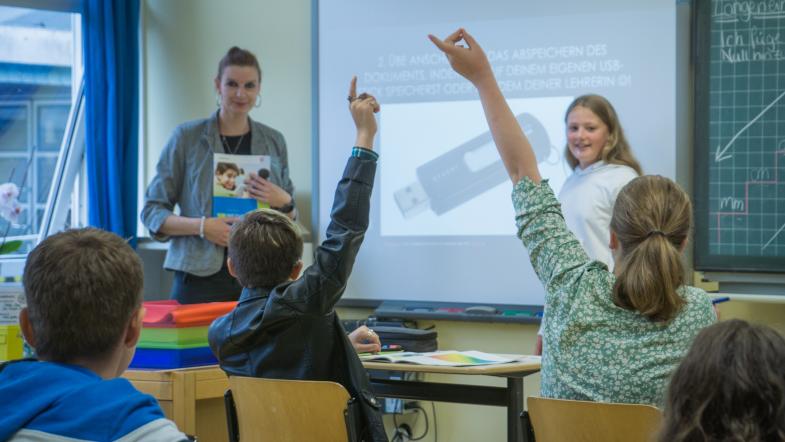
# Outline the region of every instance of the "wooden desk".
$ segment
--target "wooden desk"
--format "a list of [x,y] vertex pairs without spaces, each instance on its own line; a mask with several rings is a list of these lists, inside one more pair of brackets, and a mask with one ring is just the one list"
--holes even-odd
[[190,368],[166,370],[128,370],[123,374],[138,390],[151,395],[157,399],[167,418],[171,419],[183,433],[196,436],[201,441],[227,441],[228,437],[223,396],[228,387],[228,379],[225,373],[216,365]]
[[524,361],[511,363],[464,367],[452,367],[376,362],[364,362],[365,369],[387,371],[471,375],[483,375],[507,378],[507,388],[462,384],[464,383],[441,383],[384,379],[371,377],[372,390],[380,397],[392,397],[406,399],[497,406],[507,407],[507,441],[512,442],[529,442],[529,437],[523,422],[524,400],[523,377],[540,371],[540,361]]
[[[386,397],[507,407],[508,441],[529,441],[521,420],[524,403],[523,378],[540,370],[540,362],[523,362],[467,367],[450,367],[372,362],[363,362],[364,366],[370,370],[448,374],[496,376],[507,378],[507,388],[471,385],[460,383],[441,383],[370,378],[373,389],[378,396]],[[228,387],[228,378],[217,365],[183,369],[161,370],[128,370],[123,375],[139,390],[156,398],[161,405],[166,417],[174,421],[180,430],[188,434],[197,436],[201,441],[226,441],[228,437],[223,396]]]

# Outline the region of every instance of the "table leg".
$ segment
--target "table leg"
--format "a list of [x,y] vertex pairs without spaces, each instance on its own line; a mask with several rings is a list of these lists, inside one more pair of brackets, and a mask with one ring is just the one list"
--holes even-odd
[[196,435],[196,421],[195,376],[193,372],[185,371],[172,371],[173,401],[173,420],[180,430],[189,435]]
[[508,421],[507,430],[507,438],[508,442],[528,442],[528,433],[523,425],[523,421],[522,414],[524,410],[523,379],[516,377],[509,377],[507,380],[507,417]]

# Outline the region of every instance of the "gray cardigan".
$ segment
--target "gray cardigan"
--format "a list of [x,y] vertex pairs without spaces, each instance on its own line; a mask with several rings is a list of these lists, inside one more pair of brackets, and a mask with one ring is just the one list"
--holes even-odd
[[[174,214],[175,205],[179,206],[179,215],[193,218],[210,217],[212,212],[213,153],[226,153],[219,136],[216,114],[208,118],[185,123],[177,127],[161,154],[156,169],[157,173],[147,189],[141,219],[156,241],[171,241],[164,264],[165,269],[182,271],[201,276],[208,276],[220,271],[224,257],[224,249],[196,235],[170,237],[159,232],[167,217]],[[251,130],[251,155],[271,155],[271,174],[269,179],[293,196],[294,187],[289,177],[288,158],[285,140],[280,132],[265,125],[249,119]]]

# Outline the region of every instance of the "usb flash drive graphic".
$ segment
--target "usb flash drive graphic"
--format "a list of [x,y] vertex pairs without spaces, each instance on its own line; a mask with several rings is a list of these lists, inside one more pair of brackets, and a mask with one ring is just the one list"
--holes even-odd
[[[394,192],[394,197],[398,207],[405,218],[410,218],[424,211],[429,207],[436,215],[440,215],[486,192],[507,179],[507,173],[497,151],[490,132],[485,132],[442,155],[416,168],[417,181]],[[548,157],[551,146],[547,132],[540,122],[530,114],[522,113],[516,117],[533,148],[538,162]]]

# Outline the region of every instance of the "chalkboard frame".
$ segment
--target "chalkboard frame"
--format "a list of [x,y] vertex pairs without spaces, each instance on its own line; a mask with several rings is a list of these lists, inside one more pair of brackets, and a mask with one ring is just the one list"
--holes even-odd
[[757,257],[711,254],[709,248],[710,221],[709,176],[710,159],[713,154],[710,144],[710,104],[711,84],[710,80],[711,56],[712,5],[719,0],[702,0],[693,3],[693,33],[694,99],[694,156],[693,161],[695,173],[693,183],[693,195],[695,227],[694,240],[695,240],[693,265],[696,270],[726,272],[768,272],[785,273],[785,257]]

